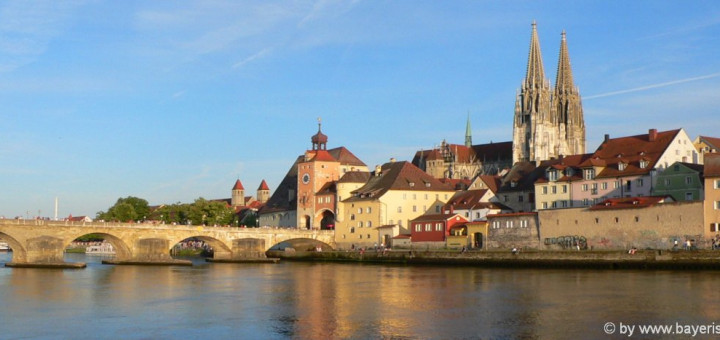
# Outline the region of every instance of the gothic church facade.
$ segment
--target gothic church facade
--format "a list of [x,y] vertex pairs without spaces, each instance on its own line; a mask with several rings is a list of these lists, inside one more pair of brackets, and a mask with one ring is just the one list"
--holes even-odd
[[578,88],[574,84],[565,34],[563,30],[560,49],[555,86],[552,90],[549,81],[545,76],[536,24],[533,23],[526,76],[516,98],[513,131],[513,164],[522,161],[537,162],[557,158],[561,156],[585,153],[585,127],[581,99]]

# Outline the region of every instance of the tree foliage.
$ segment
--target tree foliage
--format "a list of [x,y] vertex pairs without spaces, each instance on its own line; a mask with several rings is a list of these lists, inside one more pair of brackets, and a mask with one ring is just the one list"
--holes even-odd
[[130,196],[123,198],[119,198],[116,203],[105,212],[98,212],[96,218],[102,220],[108,221],[133,222],[141,221],[146,219],[150,212],[149,206],[147,201],[141,198]]

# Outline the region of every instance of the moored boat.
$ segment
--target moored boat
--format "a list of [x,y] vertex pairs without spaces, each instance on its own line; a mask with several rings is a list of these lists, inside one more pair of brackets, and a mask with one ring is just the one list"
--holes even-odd
[[102,242],[102,243],[98,245],[94,245],[86,247],[85,254],[92,255],[114,255],[115,251],[111,243],[106,242]]

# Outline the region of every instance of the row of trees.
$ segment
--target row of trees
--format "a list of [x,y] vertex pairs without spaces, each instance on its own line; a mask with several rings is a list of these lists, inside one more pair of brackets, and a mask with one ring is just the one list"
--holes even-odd
[[118,199],[116,203],[105,212],[98,212],[96,218],[101,220],[126,222],[159,221],[167,224],[196,225],[241,225],[252,227],[257,227],[257,213],[249,209],[239,216],[235,214],[235,210],[224,202],[214,201],[209,201],[201,197],[190,204],[177,203],[169,205],[164,205],[152,210],[145,199],[130,196]]

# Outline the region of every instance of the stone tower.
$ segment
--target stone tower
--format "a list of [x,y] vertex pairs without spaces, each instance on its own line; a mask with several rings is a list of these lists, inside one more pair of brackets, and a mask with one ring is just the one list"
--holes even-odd
[[231,204],[233,207],[242,206],[245,204],[244,199],[244,188],[240,180],[238,179],[232,189]]
[[560,154],[566,155],[585,154],[585,127],[581,100],[578,88],[574,85],[570,61],[566,39],[566,34],[563,30],[562,35],[555,86],[552,105],[556,113],[557,123],[560,130],[560,140],[564,142]]
[[545,76],[536,25],[533,21],[530,48],[526,75],[516,99],[513,130],[513,163],[520,161],[538,161],[557,158],[561,155],[567,155],[585,153],[585,130],[582,110],[579,93],[573,82],[565,36],[563,31],[555,90],[551,90],[549,81]]
[[264,179],[263,179],[260,185],[257,190],[257,200],[261,203],[266,203],[270,196],[270,191],[269,187]]

